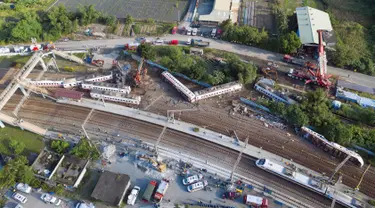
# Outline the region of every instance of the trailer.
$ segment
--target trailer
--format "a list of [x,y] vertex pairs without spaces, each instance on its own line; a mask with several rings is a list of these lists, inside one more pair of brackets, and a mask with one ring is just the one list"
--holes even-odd
[[249,205],[252,207],[263,208],[268,208],[268,199],[251,195],[245,195],[244,198],[244,204]]
[[143,200],[149,202],[151,202],[153,194],[156,188],[157,184],[157,182],[155,181],[151,181],[148,185],[142,197]]

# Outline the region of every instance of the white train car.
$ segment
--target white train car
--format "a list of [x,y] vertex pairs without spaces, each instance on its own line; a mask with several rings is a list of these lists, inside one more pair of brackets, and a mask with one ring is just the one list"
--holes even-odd
[[273,174],[277,175],[287,180],[291,181],[300,185],[315,192],[322,194],[324,194],[325,191],[327,187],[324,183],[321,182],[311,178],[308,176],[301,173],[297,172],[292,169],[271,161],[267,159],[260,159],[256,161],[257,168],[258,167]]
[[140,96],[132,96],[134,97],[125,96],[125,94],[118,93],[105,91],[93,90],[90,92],[90,96],[93,98],[101,98],[105,100],[116,102],[138,105],[140,104],[141,98]]
[[162,77],[172,85],[190,102],[194,102],[196,101],[195,98],[196,97],[194,93],[191,91],[184,85],[171,74],[168,72],[166,71],[162,73]]
[[129,86],[121,86],[116,84],[97,82],[84,82],[81,84],[81,88],[83,89],[90,90],[99,90],[103,91],[116,92],[125,94],[129,94],[131,91],[131,87]]
[[319,145],[324,144],[325,147],[334,150],[333,152],[339,152],[344,155],[341,156],[346,158],[347,154],[351,156],[350,160],[357,164],[361,167],[364,165],[364,161],[362,157],[357,153],[342,146],[336,143],[328,141],[324,136],[314,131],[307,127],[303,126],[304,127],[301,127],[302,132],[306,134],[304,135],[311,138],[309,139],[313,141],[313,143],[317,143]]
[[101,75],[95,74],[84,77],[80,77],[68,79],[65,80],[63,86],[65,88],[70,88],[79,86],[84,82],[102,82],[107,81],[113,79],[113,73],[112,72],[105,74]]
[[44,87],[48,88],[57,87],[63,87],[64,81],[65,80],[37,80],[39,81],[33,80],[27,80],[28,83],[32,85],[35,85],[39,87]]
[[279,164],[268,159],[258,159],[256,162],[256,166],[266,171],[283,178],[294,183],[303,187],[332,199],[332,198],[336,198],[336,202],[347,207],[353,208],[357,208],[362,207],[362,202],[344,193],[334,189],[326,184],[316,179],[295,171],[292,169]]
[[212,97],[217,96],[228,93],[239,91],[241,90],[243,86],[241,83],[237,82],[232,82],[228,83],[212,87],[194,92],[196,98],[195,99],[196,101],[206,99]]

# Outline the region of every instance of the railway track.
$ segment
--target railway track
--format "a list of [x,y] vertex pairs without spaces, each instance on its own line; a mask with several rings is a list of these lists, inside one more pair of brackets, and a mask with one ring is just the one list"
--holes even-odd
[[[208,125],[208,121],[218,125],[208,126],[207,128],[224,134],[228,134],[228,129],[234,128],[241,139],[247,135],[251,135],[251,144],[277,154],[286,158],[289,158],[312,169],[322,172],[331,173],[338,161],[332,162],[332,158],[323,152],[323,156],[317,156],[311,152],[311,148],[317,148],[313,147],[307,148],[300,145],[299,147],[285,145],[290,139],[285,136],[285,132],[281,133],[278,129],[266,129],[261,122],[257,122],[251,121],[251,128],[245,126],[244,122],[250,122],[248,119],[243,119],[237,122],[223,121],[223,119],[213,117],[206,114],[212,113],[212,110],[205,109],[206,112],[191,112],[182,114],[181,119],[187,122],[194,123],[201,126]],[[89,111],[88,109],[75,106],[68,106],[54,103],[35,97],[31,97],[20,111],[19,115],[22,117],[24,114],[26,120],[32,121],[33,117],[31,114],[45,112],[43,115],[47,115],[72,121],[78,123],[86,117]],[[341,169],[344,174],[343,182],[347,185],[354,187],[357,185],[359,178],[363,171],[357,167],[347,164]],[[373,177],[374,172],[370,169],[363,182],[361,191],[371,196],[375,196],[375,181]],[[16,94],[4,108],[5,111],[12,111],[22,96]],[[100,112],[100,115],[96,120],[107,117],[109,121],[116,118],[111,114]],[[54,121],[72,132],[79,130],[79,128],[72,127],[61,122]],[[164,111],[160,104],[156,103],[150,109],[150,111],[156,111],[155,108],[160,112]],[[48,127],[52,119],[45,121],[34,119],[34,121]],[[226,114],[215,112],[221,116],[226,116],[224,120],[231,117]],[[226,126],[226,130],[218,126]],[[300,150],[302,152],[296,152],[296,149]],[[101,125],[105,125],[103,121]],[[54,128],[59,130],[59,127]],[[148,135],[149,139],[152,136]]]

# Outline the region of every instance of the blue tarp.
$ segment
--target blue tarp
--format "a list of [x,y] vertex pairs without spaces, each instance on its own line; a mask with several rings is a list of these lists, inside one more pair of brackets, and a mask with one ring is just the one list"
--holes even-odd
[[258,108],[265,111],[270,113],[270,110],[267,108],[252,101],[244,98],[242,97],[240,97],[240,101],[252,107]]

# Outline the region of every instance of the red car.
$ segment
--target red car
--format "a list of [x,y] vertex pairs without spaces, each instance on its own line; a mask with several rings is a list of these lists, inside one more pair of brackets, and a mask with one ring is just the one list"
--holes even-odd
[[178,29],[176,25],[174,28],[173,26],[172,33],[172,34],[176,34]]

